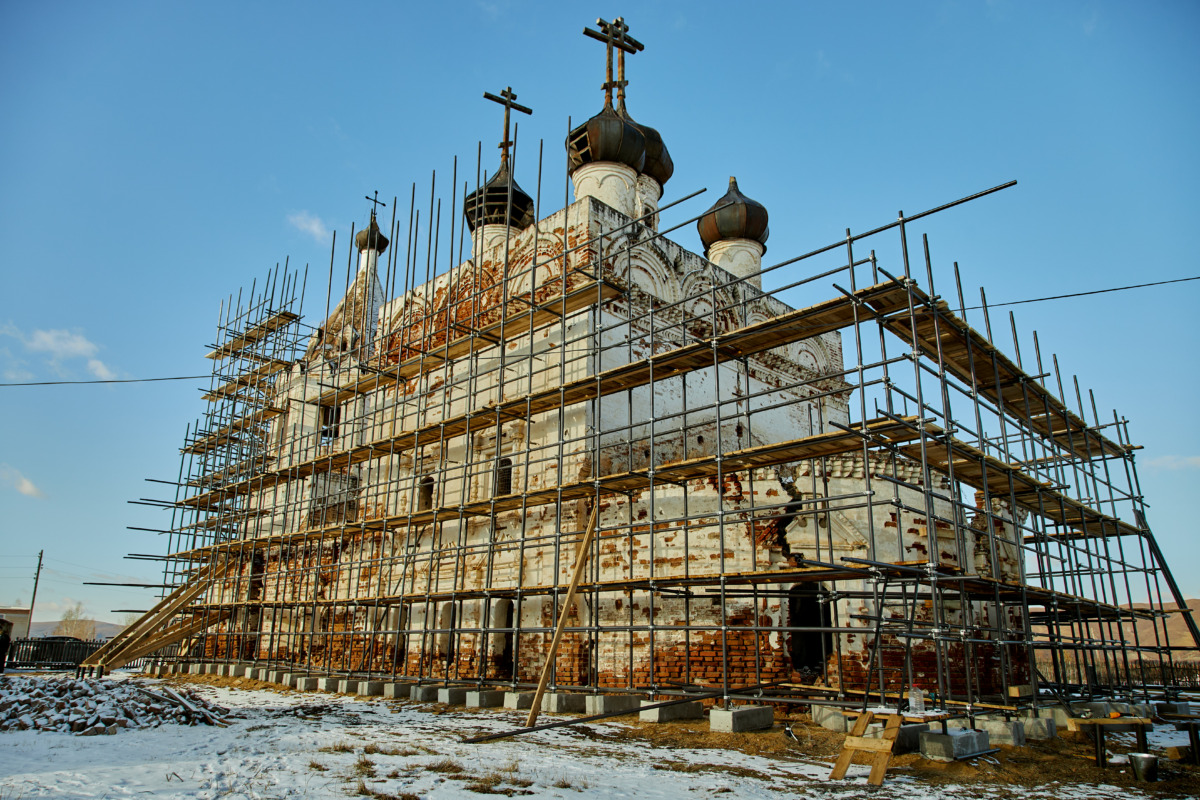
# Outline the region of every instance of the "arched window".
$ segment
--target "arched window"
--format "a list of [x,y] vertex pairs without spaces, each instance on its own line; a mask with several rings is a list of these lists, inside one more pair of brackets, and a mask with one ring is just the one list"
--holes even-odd
[[423,511],[431,509],[433,505],[434,485],[434,481],[433,477],[427,475],[422,478],[419,485],[417,508],[418,511]]
[[507,495],[512,493],[512,485],[513,463],[510,458],[502,458],[499,462],[496,474],[494,495],[498,496]]

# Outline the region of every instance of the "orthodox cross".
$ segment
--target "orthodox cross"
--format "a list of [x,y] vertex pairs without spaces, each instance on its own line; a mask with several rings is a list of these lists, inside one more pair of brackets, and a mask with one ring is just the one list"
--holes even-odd
[[[617,87],[620,91],[620,97],[624,98],[624,53],[636,53],[644,49],[644,45],[628,35],[628,27],[622,18],[618,17],[612,23],[601,19],[596,19],[600,31],[585,28],[583,34],[606,44],[606,79],[603,85],[606,105],[612,105],[612,90]],[[613,50],[615,46],[619,52],[621,76],[619,80],[613,81]]]
[[378,192],[376,189],[374,193],[374,199],[370,196],[365,196],[365,198],[373,204],[371,211],[371,217],[375,217],[377,208],[380,206],[386,207],[386,203],[378,200]]
[[532,116],[532,109],[516,103],[517,94],[513,92],[510,85],[498,96],[485,91],[483,97],[504,106],[503,138],[498,146],[502,150],[501,163],[507,162],[509,156],[508,149],[514,143],[509,140],[510,110],[513,109]]

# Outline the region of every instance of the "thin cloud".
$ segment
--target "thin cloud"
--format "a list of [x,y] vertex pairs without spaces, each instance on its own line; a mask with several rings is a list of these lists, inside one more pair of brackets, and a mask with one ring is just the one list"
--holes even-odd
[[1168,455],[1150,459],[1146,461],[1146,465],[1155,468],[1169,470],[1181,470],[1200,469],[1200,456],[1186,456]]
[[87,368],[89,372],[97,378],[103,380],[111,380],[116,378],[116,374],[111,370],[101,361],[97,359],[92,358],[87,360]]
[[44,497],[44,492],[15,468],[7,464],[0,464],[0,483],[10,487],[25,496],[37,498]]
[[298,230],[311,236],[319,242],[324,243],[329,239],[330,233],[327,227],[320,218],[306,211],[301,211],[290,214],[287,218],[288,223]]
[[[21,342],[28,352],[40,354],[47,357],[49,365],[58,373],[64,374],[63,363],[73,359],[86,359],[86,369],[94,376],[101,379],[112,379],[117,376],[105,363],[96,357],[100,347],[81,333],[64,329],[38,329],[27,335],[23,334],[15,325],[9,323],[0,328],[0,334],[14,338]],[[4,354],[12,363],[5,371],[5,376],[11,380],[31,378],[32,374],[22,368],[23,362],[16,358],[5,347]]]

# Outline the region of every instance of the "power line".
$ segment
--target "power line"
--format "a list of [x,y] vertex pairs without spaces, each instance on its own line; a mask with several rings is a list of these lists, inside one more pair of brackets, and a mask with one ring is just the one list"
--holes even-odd
[[[1085,296],[1192,281],[1200,280],[1200,276],[1190,277],[1119,287],[998,303],[987,304],[990,308]],[[49,381],[18,383],[0,383],[0,387],[105,384],[130,383],[203,379],[213,377],[210,375],[195,376],[159,377],[153,378],[69,381]],[[984,307],[981,305],[966,307],[965,310],[976,310]]]
[[66,385],[103,384],[128,383],[135,383],[161,381],[188,380],[210,378],[211,374],[207,375],[195,376],[163,377],[136,379],[86,380],[76,381],[48,381],[21,383],[0,383],[0,387],[7,386],[33,386]]
[[[1081,292],[1030,299],[997,303],[989,303],[988,308],[1044,301],[1077,297],[1112,292],[1191,281],[1200,280],[1200,276],[1177,279],[1127,286]],[[982,309],[983,305],[967,307],[967,310]]]

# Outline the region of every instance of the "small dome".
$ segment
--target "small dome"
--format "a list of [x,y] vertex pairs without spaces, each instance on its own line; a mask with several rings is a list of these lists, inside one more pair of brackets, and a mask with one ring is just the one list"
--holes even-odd
[[597,162],[617,162],[628,166],[639,172],[643,170],[646,159],[646,138],[640,128],[617,113],[610,103],[606,103],[601,112],[570,132],[566,142],[569,159],[569,170],[573,172],[582,165]]
[[505,157],[496,173],[481,187],[467,196],[464,201],[463,211],[469,229],[473,232],[478,226],[498,224],[523,230],[533,224],[535,212],[533,198],[521,189],[514,179],[512,183],[511,206],[508,202],[510,172],[509,161]]
[[645,160],[641,172],[657,181],[661,188],[673,176],[673,162],[660,133],[655,129],[643,124],[635,122],[622,103],[618,110],[619,114],[640,129],[645,138]]
[[769,235],[767,210],[763,205],[743,195],[739,190],[735,177],[731,177],[728,192],[709,209],[699,220],[697,224],[700,237],[706,252],[711,245],[719,241],[731,239],[751,239],[765,245]]
[[389,244],[389,240],[382,234],[377,224],[375,214],[372,213],[369,226],[359,231],[355,238],[356,244],[359,250],[373,249],[382,254],[387,248]]

